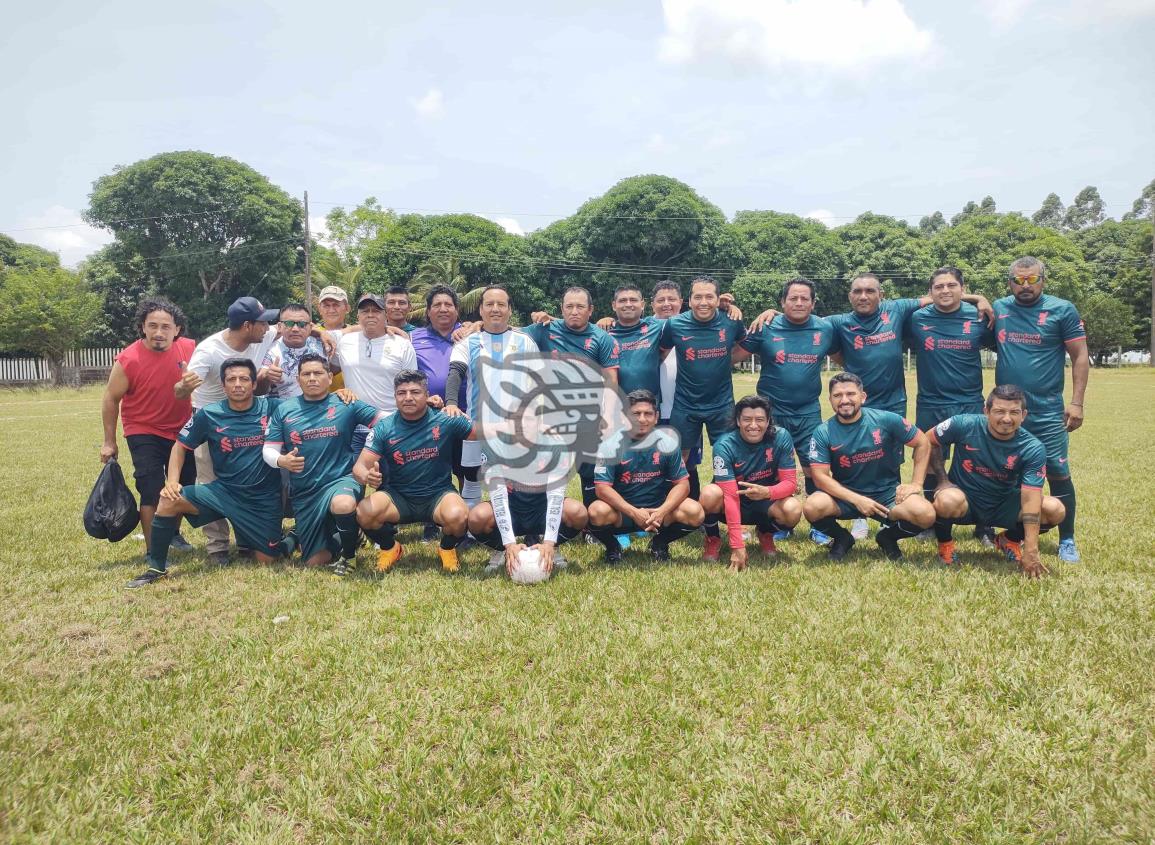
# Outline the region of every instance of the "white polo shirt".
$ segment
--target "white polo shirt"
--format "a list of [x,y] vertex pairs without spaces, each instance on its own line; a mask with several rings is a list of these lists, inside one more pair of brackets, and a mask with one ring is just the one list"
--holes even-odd
[[360,331],[352,332],[346,329],[337,342],[335,359],[340,365],[346,387],[353,391],[357,397],[384,412],[391,413],[396,410],[394,377],[403,370],[418,370],[418,365],[414,347],[408,338],[387,334],[377,338],[369,339]]
[[263,339],[256,343],[251,344],[243,351],[236,351],[225,340],[226,329],[214,334],[198,343],[188,364],[188,369],[196,373],[203,379],[203,383],[192,392],[192,405],[195,411],[226,398],[224,387],[220,379],[220,367],[226,359],[237,357],[248,358],[259,370],[266,354],[276,340],[278,332],[275,327],[270,326]]

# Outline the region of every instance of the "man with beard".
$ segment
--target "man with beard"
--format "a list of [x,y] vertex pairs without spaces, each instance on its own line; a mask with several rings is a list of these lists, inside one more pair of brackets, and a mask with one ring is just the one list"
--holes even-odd
[[[1075,542],[1076,499],[1069,460],[1069,434],[1082,426],[1084,398],[1089,374],[1089,356],[1083,323],[1072,302],[1043,293],[1047,273],[1042,262],[1033,256],[1024,256],[1011,264],[1009,283],[1011,294],[995,303],[997,352],[996,382],[1000,384],[1016,383],[1024,390],[1028,414],[1022,425],[1043,443],[1047,456],[1047,479],[1050,493],[1064,503],[1065,515],[1059,527],[1059,559],[1065,562],[1078,562],[1080,558]],[[1071,401],[1064,406],[1065,357],[1070,354],[1073,389]]]

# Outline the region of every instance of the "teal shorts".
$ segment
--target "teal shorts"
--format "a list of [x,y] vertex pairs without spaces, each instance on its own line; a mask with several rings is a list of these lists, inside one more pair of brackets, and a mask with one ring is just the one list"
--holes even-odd
[[1071,473],[1069,458],[1069,436],[1062,416],[1044,415],[1037,417],[1028,413],[1021,426],[1042,442],[1046,452],[1046,461],[1047,477],[1062,479],[1069,477]]
[[682,450],[692,450],[702,445],[702,427],[706,427],[711,444],[724,434],[733,429],[733,406],[729,405],[715,409],[683,408],[676,401],[671,411],[669,423],[679,434]]
[[336,531],[330,508],[333,498],[340,495],[349,495],[359,502],[363,495],[363,487],[350,476],[345,476],[313,494],[294,496],[292,502],[295,518],[295,531],[297,535],[302,558],[307,560],[319,552],[327,550],[335,555],[340,547],[334,536]]
[[[961,402],[948,405],[939,405],[927,406],[916,399],[916,425],[919,430],[924,432],[941,422],[951,417],[966,414],[982,414],[984,410],[984,401],[979,398],[968,402]],[[950,444],[946,444],[941,447],[944,460],[949,459],[952,450]]]
[[803,467],[809,467],[809,443],[814,431],[822,422],[820,414],[799,417],[773,416],[774,424],[782,427],[791,435],[799,465]]
[[[752,525],[764,530],[773,518],[768,513],[775,500],[765,500],[753,501],[742,498],[740,499],[741,525]],[[719,518],[721,522],[726,522],[724,506]]]
[[399,516],[398,524],[421,523],[433,523],[433,514],[441,500],[448,494],[457,494],[456,489],[450,487],[427,496],[408,496],[390,488],[386,487],[381,490],[388,495],[398,510]]
[[960,519],[951,521],[960,524],[981,524],[988,527],[1011,528],[1018,524],[1021,511],[1021,491],[1018,487],[1008,492],[1001,501],[994,503],[980,501],[967,494],[968,502],[968,512]]
[[185,516],[186,520],[196,528],[221,519],[227,519],[233,528],[238,546],[275,556],[282,534],[282,511],[279,487],[271,492],[238,494],[218,479],[204,484],[196,484],[182,488],[181,495],[198,510],[198,514]]
[[[855,506],[843,500],[834,499],[839,508],[839,513],[835,518],[839,520],[847,520],[865,518]],[[862,494],[881,504],[889,509],[895,506],[896,495],[893,487],[888,493],[873,493],[867,492]],[[872,517],[881,523],[889,524],[890,520],[884,518]]]

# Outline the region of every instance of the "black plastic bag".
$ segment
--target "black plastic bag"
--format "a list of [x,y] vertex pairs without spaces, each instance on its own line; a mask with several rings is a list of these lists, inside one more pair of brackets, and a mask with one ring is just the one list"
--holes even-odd
[[98,477],[84,510],[83,519],[85,530],[92,537],[117,542],[130,535],[139,523],[139,512],[136,500],[126,483],[121,469],[116,459],[110,459],[104,466]]

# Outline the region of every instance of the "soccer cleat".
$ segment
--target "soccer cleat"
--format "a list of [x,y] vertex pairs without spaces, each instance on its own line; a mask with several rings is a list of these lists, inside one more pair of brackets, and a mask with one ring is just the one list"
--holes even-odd
[[378,560],[376,566],[377,571],[383,573],[387,572],[395,565],[402,555],[404,551],[403,547],[399,542],[395,542],[388,550],[381,550],[378,554]]
[[880,530],[876,535],[876,541],[880,548],[888,559],[893,560],[897,560],[902,559],[903,554],[899,546],[897,538],[892,528],[887,527]]
[[780,542],[789,539],[792,535],[792,529],[788,530],[784,530],[778,531],[773,534],[773,538],[776,542]]
[[438,525],[431,523],[425,525],[423,530],[422,539],[423,542],[431,542],[439,540],[441,531]]
[[553,557],[553,570],[565,570],[568,566],[568,560],[559,552],[555,549]]
[[149,569],[126,584],[126,588],[131,589],[137,589],[148,585],[166,576],[167,570],[161,570],[150,567]]
[[332,574],[336,577],[344,577],[350,573],[355,569],[356,564],[355,560],[351,560],[341,557],[336,560],[332,566]]
[[1008,539],[1005,532],[1001,532],[995,536],[994,542],[996,549],[1004,553],[1008,560],[1021,564],[1022,560],[1022,545],[1021,541],[1015,541]]
[[465,536],[460,539],[456,547],[456,549],[460,552],[464,551],[476,545],[477,545],[477,540],[467,532]]
[[777,552],[775,542],[775,533],[769,532],[759,532],[758,537],[759,545],[764,555],[771,556],[776,555]]
[[703,560],[715,562],[719,560],[722,541],[720,536],[711,536],[707,535],[704,540],[703,547]]
[[623,551],[629,549],[631,542],[631,534],[616,534],[616,538],[619,545]]
[[228,552],[222,551],[218,552],[211,552],[208,556],[210,562],[222,568],[230,565],[230,560]]
[[996,548],[994,530],[989,527],[982,527],[976,526],[974,533],[974,538],[979,541],[984,548],[991,549]]
[[831,559],[838,560],[842,560],[854,545],[856,541],[851,532],[843,530],[842,534],[834,538],[830,545],[828,554]]
[[828,546],[833,543],[833,538],[823,532],[813,528],[811,528],[809,534],[811,541],[821,546]]
[[484,569],[485,574],[492,574],[501,570],[505,565],[505,551],[497,551],[492,553],[487,564]]
[[955,544],[953,540],[940,542],[938,545],[938,558],[941,563],[948,566],[954,565],[957,561],[955,549]]
[[661,544],[651,541],[650,553],[652,558],[655,562],[668,562],[670,558],[669,544]]
[[170,542],[170,550],[181,552],[186,552],[191,551],[194,547],[179,533],[175,534]]
[[1068,538],[1060,541],[1058,548],[1058,556],[1061,561],[1069,563],[1076,563],[1080,561],[1080,555],[1078,551],[1073,538]]
[[604,562],[608,565],[614,565],[619,564],[622,560],[623,556],[621,548],[620,547],[613,549],[606,549],[604,556]]
[[857,540],[863,539],[867,537],[869,533],[869,525],[866,519],[862,518],[858,518],[853,521],[851,531],[852,537]]
[[447,573],[455,573],[459,571],[460,566],[456,548],[450,549],[438,548],[438,554],[443,571]]

